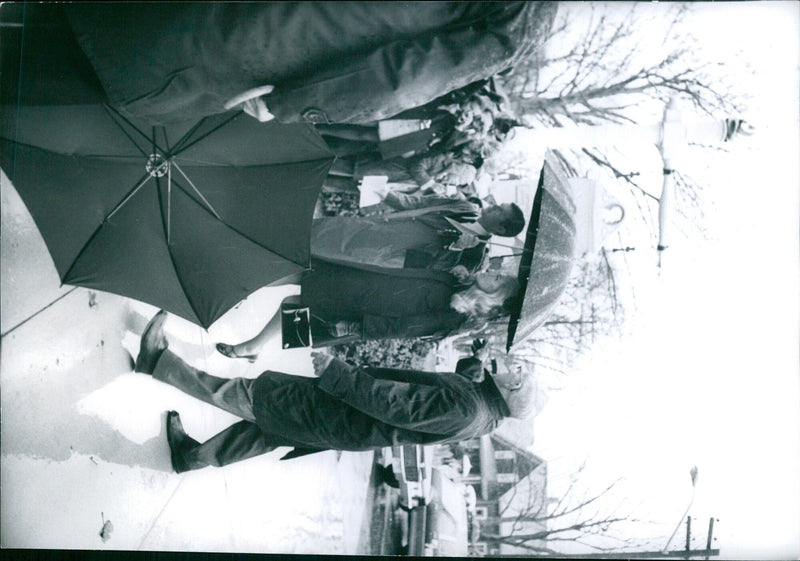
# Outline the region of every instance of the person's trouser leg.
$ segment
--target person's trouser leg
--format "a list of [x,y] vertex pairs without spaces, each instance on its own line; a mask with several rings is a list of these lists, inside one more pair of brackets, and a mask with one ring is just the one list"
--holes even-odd
[[168,350],[165,350],[159,359],[153,372],[153,378],[171,385],[192,396],[205,402],[216,406],[252,423],[255,419],[252,404],[252,386],[255,380],[246,378],[235,378],[229,379],[212,376],[189,365]]
[[188,466],[193,469],[198,469],[209,465],[219,467],[260,455],[274,450],[276,446],[268,445],[265,436],[254,422],[247,421],[239,421],[206,441],[191,448],[184,453]]
[[252,405],[252,389],[253,379],[243,378],[226,379],[212,376],[189,365],[168,350],[162,353],[153,372],[153,377],[158,380],[167,383],[196,398],[218,407],[244,419],[230,426],[203,443],[199,443],[187,436],[187,446],[180,451],[190,469],[197,469],[211,465],[219,467],[240,461],[272,451],[277,447],[268,443],[266,437],[255,422]]

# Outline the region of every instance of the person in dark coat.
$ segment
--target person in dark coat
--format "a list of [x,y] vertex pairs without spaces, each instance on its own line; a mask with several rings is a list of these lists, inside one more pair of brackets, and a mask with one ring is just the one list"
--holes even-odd
[[517,204],[489,205],[482,207],[470,201],[451,197],[415,194],[410,195],[389,191],[381,204],[361,208],[361,216],[335,216],[316,219],[312,225],[311,249],[312,257],[357,268],[365,265],[389,268],[419,268],[442,271],[447,271],[458,265],[463,265],[472,273],[482,265],[486,244],[493,235],[512,237],[521,232],[525,223],[524,216]]
[[[314,259],[310,270],[302,277],[300,298],[291,297],[284,302],[298,303],[310,309],[313,346],[317,347],[342,342],[332,337],[350,336],[349,341],[431,336],[442,337],[463,327],[466,323],[505,315],[518,290],[516,277],[491,272],[469,275],[463,267],[452,273],[437,272],[418,269],[401,269],[391,272],[384,269],[364,267],[356,269]],[[236,345],[217,343],[217,351],[230,358],[245,358],[253,362],[265,344],[281,336],[282,321],[280,308],[255,337]]]
[[[358,162],[378,159],[388,160],[431,151],[438,153],[466,152],[480,154],[474,149],[490,141],[487,133],[498,119],[507,119],[510,109],[507,97],[493,77],[475,82],[441,96],[422,106],[406,110],[389,119],[368,125],[333,123],[316,125],[317,130],[337,156]],[[471,163],[479,166],[482,158],[473,157]]]
[[76,37],[114,106],[128,116],[160,124],[195,120],[226,111],[233,99],[247,100],[247,91],[257,96],[270,91],[263,99],[271,114],[281,122],[362,123],[375,122],[426,103],[450,91],[505,70],[541,46],[558,8],[551,2],[321,2],[215,3],[202,2],[66,3],[64,7]]
[[455,372],[443,373],[368,367],[359,368],[317,352],[312,359],[317,379],[268,371],[255,378],[219,378],[193,368],[170,351],[163,328],[167,313],[161,311],[150,321],[142,336],[136,369],[243,419],[201,444],[185,434],[177,411],[167,413],[167,433],[173,469],[179,473],[208,466],[223,466],[272,451],[281,446],[291,446],[295,449],[281,459],[327,450],[362,451],[397,445],[455,442],[491,433],[503,418],[521,413],[525,400],[515,398],[525,384],[519,376],[494,378],[483,370],[481,361],[475,357],[461,359]]

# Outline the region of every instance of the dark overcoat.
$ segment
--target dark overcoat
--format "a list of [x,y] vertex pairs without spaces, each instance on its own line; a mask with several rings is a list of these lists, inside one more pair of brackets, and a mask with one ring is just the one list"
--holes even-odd
[[112,103],[129,116],[159,122],[193,120],[223,111],[225,101],[247,90],[269,84],[277,87],[266,99],[269,110],[281,121],[290,122],[308,118],[310,108],[317,119],[353,123],[373,122],[426,103],[446,93],[502,71],[539,46],[556,13],[554,2],[306,2],[186,3],[182,2],[130,3],[89,2],[64,4],[74,34],[95,70]]
[[334,323],[341,320],[362,322],[364,340],[369,340],[398,337],[412,337],[444,335],[462,324],[464,317],[450,307],[450,299],[455,292],[464,288],[448,273],[414,269],[402,269],[390,270],[365,266],[352,268],[314,259],[311,271],[305,274],[301,282],[301,301],[310,307],[312,315],[327,323]]
[[329,449],[359,451],[398,445],[446,443],[472,438],[491,432],[503,418],[510,415],[508,407],[497,387],[488,374],[480,384],[472,381],[473,375],[482,368],[479,359],[469,357],[459,361],[455,372],[442,373],[369,367],[359,368],[334,358],[319,378],[305,378],[268,371],[261,374],[253,386],[253,412],[268,446],[293,446],[297,449],[287,457]]

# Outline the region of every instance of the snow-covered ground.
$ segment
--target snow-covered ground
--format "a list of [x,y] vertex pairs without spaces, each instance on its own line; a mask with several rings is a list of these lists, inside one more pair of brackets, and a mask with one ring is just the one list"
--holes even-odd
[[[179,475],[171,471],[164,427],[165,411],[173,408],[181,413],[187,433],[202,441],[236,420],[233,416],[182,394],[178,390],[132,371],[132,356],[138,347],[138,335],[157,309],[122,297],[81,288],[60,287],[57,274],[31,218],[5,174],[2,178],[2,287],[0,382],[2,386],[2,480],[0,544],[7,548],[154,550],[356,554],[366,504],[373,453],[328,452],[279,463],[285,449],[221,469],[211,468]],[[296,286],[262,289],[218,321],[208,332],[172,315],[165,326],[175,352],[208,371],[223,376],[255,376],[266,368],[310,376],[312,369],[308,350],[265,352],[255,365],[224,358],[214,351],[214,342],[238,340],[256,332],[285,295],[298,291]]]

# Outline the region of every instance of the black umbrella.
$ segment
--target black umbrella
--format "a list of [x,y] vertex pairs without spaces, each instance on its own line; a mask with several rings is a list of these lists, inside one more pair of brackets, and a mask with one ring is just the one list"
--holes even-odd
[[63,283],[104,290],[149,303],[206,327],[253,291],[295,275],[309,265],[310,231],[316,199],[334,157],[311,125],[261,123],[239,112],[217,115],[193,124],[154,127],[132,122],[104,103],[77,105],[23,105],[2,108],[0,137],[1,165],[37,223]]
[[510,314],[506,347],[507,352],[516,341],[523,340],[543,324],[558,302],[566,286],[572,269],[576,230],[575,225],[575,207],[570,186],[561,166],[552,152],[548,150],[540,175],[537,190],[535,195],[518,272],[520,292]]

